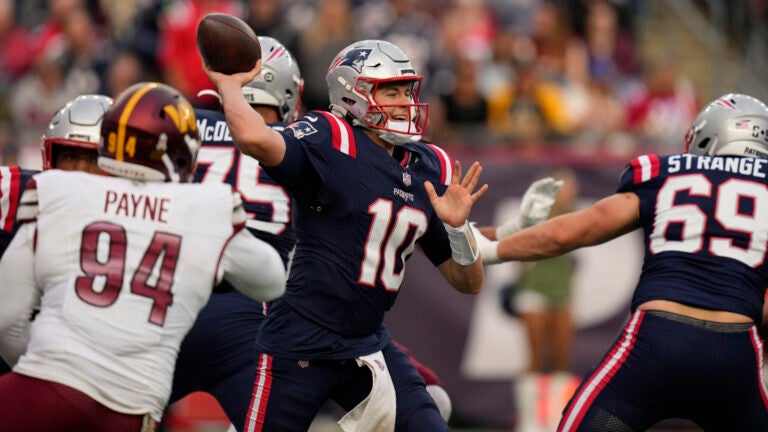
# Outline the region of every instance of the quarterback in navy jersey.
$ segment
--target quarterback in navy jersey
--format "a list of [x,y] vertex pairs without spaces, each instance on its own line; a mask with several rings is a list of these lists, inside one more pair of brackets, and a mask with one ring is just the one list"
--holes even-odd
[[753,97],[730,93],[712,102],[699,113],[686,137],[686,155],[643,155],[630,162],[623,173],[616,193],[583,210],[564,215],[500,240],[496,249],[499,260],[534,260],[558,255],[578,248],[602,243],[642,227],[646,251],[642,271],[633,296],[628,321],[614,345],[584,379],[565,409],[557,431],[644,431],[666,418],[690,419],[706,431],[768,431],[768,398],[763,375],[763,342],[756,327],[761,323],[768,276],[768,107]]
[[263,119],[251,110],[239,89],[260,72],[260,63],[250,72],[228,76],[205,69],[221,93],[228,124],[239,149],[257,158],[270,176],[287,189],[294,200],[293,223],[297,239],[285,298],[272,303],[257,340],[259,362],[251,410],[244,429],[263,431],[305,431],[324,402],[334,400],[349,413],[339,421],[344,430],[449,430],[407,354],[393,344],[381,321],[396,299],[404,275],[405,263],[418,245],[456,290],[475,295],[482,286],[483,270],[474,236],[466,220],[473,203],[488,189],[486,185],[476,189],[481,169],[475,162],[462,179],[461,168],[442,149],[419,141],[427,118],[427,105],[417,102],[421,80],[400,48],[384,41],[362,41],[343,49],[332,64],[327,77],[333,112],[313,111],[288,126],[281,135],[269,129]]
[[[102,173],[96,162],[101,122],[104,112],[112,105],[112,99],[106,96],[91,94],[76,97],[55,113],[41,139],[43,170],[58,169],[69,171],[80,171],[94,173]],[[4,254],[19,226],[16,219],[19,202],[29,179],[41,171],[25,169],[15,166],[0,167],[0,257]],[[5,361],[0,361],[0,375],[11,370]],[[0,351],[6,354],[7,350],[16,351],[21,348],[1,346]]]
[[[266,309],[236,292],[226,290],[214,294],[182,346],[177,365],[171,402],[176,401],[194,391],[205,391],[214,395],[234,425],[239,428],[243,426],[245,412],[249,404],[255,370],[253,345]],[[291,197],[285,189],[268,176],[255,159],[242,155],[236,148],[219,105],[218,94],[207,92],[199,96],[200,105],[212,108],[195,110],[203,145],[198,155],[198,166],[195,181],[228,182],[241,192],[245,208],[249,215],[247,225],[253,234],[274,246],[287,264],[296,239],[290,220]],[[243,96],[274,130],[283,131],[287,122],[296,121],[303,80],[294,59],[282,44],[270,37],[259,37],[262,53],[262,73],[242,89]],[[534,182],[525,193],[521,212],[513,219],[498,227],[480,228],[491,238],[501,237],[545,219],[561,184],[548,177]],[[423,378],[443,417],[447,420],[451,411],[450,399],[433,372],[419,363],[408,350],[399,345],[408,356]]]

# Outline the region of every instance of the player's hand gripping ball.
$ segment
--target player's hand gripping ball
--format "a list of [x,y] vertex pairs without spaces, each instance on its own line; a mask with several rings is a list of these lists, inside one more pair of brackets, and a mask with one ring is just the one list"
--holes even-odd
[[212,13],[205,16],[198,25],[197,32],[197,45],[204,62],[213,70],[225,74],[232,74],[240,72],[246,72],[252,69],[261,56],[261,48],[256,34],[244,21],[233,15],[222,13]]

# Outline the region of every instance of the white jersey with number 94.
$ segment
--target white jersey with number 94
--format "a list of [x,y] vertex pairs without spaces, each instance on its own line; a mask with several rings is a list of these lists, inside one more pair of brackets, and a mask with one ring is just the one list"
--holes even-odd
[[[22,283],[26,271],[39,289],[36,296],[42,302],[40,312],[32,323],[28,348],[13,371],[76,388],[115,411],[131,414],[149,413],[159,421],[170,392],[174,365],[181,341],[191,327],[199,311],[206,303],[213,287],[222,277],[258,281],[268,287],[282,284],[282,264],[276,251],[243,230],[245,218],[239,196],[224,184],[185,184],[131,181],[126,179],[56,171],[49,171],[34,177],[24,194],[19,212],[19,222],[26,222],[9,248],[20,261],[24,249],[13,243],[34,243],[34,266],[16,265],[16,283]],[[227,250],[243,246],[236,254],[249,253],[248,262],[238,263]],[[0,266],[0,282],[5,280],[5,268],[12,263],[3,262]],[[268,300],[277,296],[266,289],[259,300]]]

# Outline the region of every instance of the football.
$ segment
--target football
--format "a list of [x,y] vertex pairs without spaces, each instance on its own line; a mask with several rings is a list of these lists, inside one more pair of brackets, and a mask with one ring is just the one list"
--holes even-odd
[[212,13],[205,16],[198,25],[196,37],[198,49],[204,62],[214,71],[226,74],[232,74],[240,72],[246,72],[252,69],[261,56],[261,48],[256,34],[244,21],[233,15],[222,13]]

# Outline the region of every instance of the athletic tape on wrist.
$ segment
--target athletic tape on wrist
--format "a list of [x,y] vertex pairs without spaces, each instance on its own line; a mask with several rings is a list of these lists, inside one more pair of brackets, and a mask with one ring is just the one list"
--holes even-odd
[[475,262],[479,255],[476,239],[473,234],[467,221],[465,221],[463,225],[457,228],[452,227],[444,223],[445,228],[447,232],[451,247],[452,257],[458,264],[466,266]]
[[470,223],[470,227],[474,235],[478,247],[478,251],[484,264],[495,264],[501,262],[498,256],[497,247],[499,241],[493,241],[484,236],[477,228],[474,223]]

